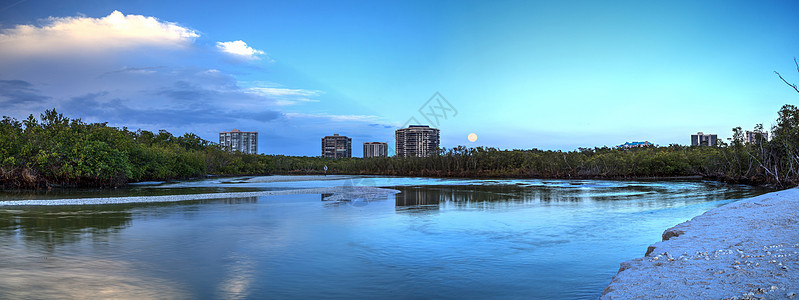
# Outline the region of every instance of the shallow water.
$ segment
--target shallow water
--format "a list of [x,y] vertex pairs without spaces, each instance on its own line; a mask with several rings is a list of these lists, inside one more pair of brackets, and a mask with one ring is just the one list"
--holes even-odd
[[[402,192],[379,200],[352,199],[340,202],[322,201],[327,195],[290,195],[149,204],[0,208],[0,298],[253,298],[505,298],[596,299],[624,260],[642,256],[649,244],[659,241],[663,230],[717,206],[766,192],[751,187],[700,181],[644,182],[569,180],[488,180],[358,177],[332,177],[328,180],[261,182],[256,178],[229,178],[135,187],[115,193],[193,193],[197,191],[270,190],[349,185],[389,186]],[[16,194],[20,198],[38,197]]]

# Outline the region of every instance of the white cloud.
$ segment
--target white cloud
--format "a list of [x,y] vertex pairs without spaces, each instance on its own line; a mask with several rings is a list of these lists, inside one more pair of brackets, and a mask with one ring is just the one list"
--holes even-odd
[[314,90],[295,89],[270,87],[253,87],[248,90],[249,93],[270,98],[271,99],[275,100],[275,104],[280,105],[291,105],[300,102],[317,102],[319,101],[312,98],[323,94],[323,92]]
[[[300,86],[285,86],[266,74],[258,77],[265,81],[240,81],[235,74],[240,66],[250,71],[251,66],[231,65],[213,58],[224,56],[269,59],[265,52],[250,48],[244,41],[220,43],[220,47],[195,45],[198,33],[185,27],[151,17],[128,15],[116,11],[107,17],[93,18],[81,16],[62,18],[49,18],[38,24],[0,28],[0,113],[19,119],[54,108],[68,116],[91,122],[108,122],[113,126],[126,126],[132,129],[156,130],[165,129],[176,134],[192,132],[212,141],[219,131],[235,128],[246,128],[261,131],[261,152],[280,154],[318,155],[318,137],[329,135],[332,127],[359,140],[381,140],[385,137],[392,137],[393,132],[376,116],[353,114],[347,115],[325,114],[325,105],[320,105],[326,92]],[[286,105],[296,105],[295,113],[285,114]]]
[[378,116],[370,115],[333,115],[321,113],[317,114],[305,113],[285,113],[284,115],[289,118],[319,118],[328,119],[333,121],[346,122],[354,121],[355,122],[376,122],[379,118]]
[[237,40],[239,41],[221,42],[217,42],[216,47],[222,52],[233,55],[237,57],[242,58],[249,60],[256,60],[261,59],[258,55],[265,55],[265,51],[258,50],[248,46],[243,40]]
[[42,26],[26,25],[20,25],[0,31],[0,54],[7,55],[44,55],[78,51],[94,53],[115,49],[134,48],[144,46],[151,46],[171,48],[188,46],[200,35],[196,32],[171,22],[162,21],[156,18],[139,15],[125,15],[121,12],[115,11],[105,17],[100,18],[80,17],[49,17]]

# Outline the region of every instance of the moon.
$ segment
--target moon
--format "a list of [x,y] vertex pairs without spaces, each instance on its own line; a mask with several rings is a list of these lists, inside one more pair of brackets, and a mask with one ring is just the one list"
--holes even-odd
[[476,134],[474,133],[470,133],[467,138],[471,142],[475,142],[477,139],[478,138]]

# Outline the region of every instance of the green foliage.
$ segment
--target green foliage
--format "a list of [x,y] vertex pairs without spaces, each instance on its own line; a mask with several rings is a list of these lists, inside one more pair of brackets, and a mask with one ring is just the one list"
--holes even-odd
[[[0,188],[38,188],[58,186],[116,186],[135,181],[160,180],[199,177],[207,174],[224,175],[304,174],[363,174],[409,176],[462,177],[577,178],[624,178],[697,176],[728,181],[780,185],[793,185],[799,182],[799,108],[788,104],[780,110],[772,141],[761,139],[755,143],[745,143],[741,127],[733,128],[733,138],[729,144],[721,142],[717,147],[676,145],[627,149],[606,148],[582,148],[570,152],[537,150],[503,150],[485,147],[441,149],[430,157],[392,158],[388,157],[331,159],[327,158],[245,154],[227,151],[191,133],[176,137],[163,129],[157,133],[108,127],[106,123],[85,124],[79,119],[71,120],[49,109],[37,119],[31,116],[21,122],[5,116],[0,122]],[[763,130],[759,124],[754,131]]]
[[207,174],[268,174],[266,157],[255,155],[248,155],[234,163],[224,163],[243,154],[224,152],[191,132],[177,138],[163,129],[156,134],[146,131],[131,132],[125,128],[121,129],[110,127],[105,123],[86,124],[79,119],[71,120],[53,110],[48,110],[37,119],[32,116],[21,122],[5,116],[0,123],[0,188],[38,188],[58,186],[118,186],[132,181],[153,180],[168,180],[203,176]]

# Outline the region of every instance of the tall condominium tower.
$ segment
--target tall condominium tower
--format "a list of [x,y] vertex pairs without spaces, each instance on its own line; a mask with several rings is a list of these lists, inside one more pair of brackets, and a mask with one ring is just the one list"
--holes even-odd
[[252,154],[258,154],[258,131],[249,132],[245,132],[234,128],[231,132],[219,132],[219,144],[229,150]]
[[367,142],[363,144],[363,158],[374,157],[386,157],[388,150],[388,144],[381,142]]
[[745,140],[747,143],[756,144],[760,143],[762,141],[768,141],[769,139],[769,135],[767,131],[747,131],[749,130],[745,131]]
[[716,144],[717,138],[717,134],[705,134],[702,132],[698,132],[697,134],[693,135],[691,135],[691,145],[694,146],[715,146]]
[[345,157],[348,158],[352,156],[351,145],[352,139],[345,136],[340,136],[339,134],[335,134],[332,136],[325,136],[322,140],[322,157],[337,158],[341,158]]
[[396,155],[399,157],[407,157],[411,156],[420,157],[426,157],[432,155],[439,146],[440,138],[439,129],[431,128],[425,125],[410,125],[409,127],[396,130],[395,134],[396,140]]

